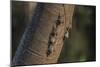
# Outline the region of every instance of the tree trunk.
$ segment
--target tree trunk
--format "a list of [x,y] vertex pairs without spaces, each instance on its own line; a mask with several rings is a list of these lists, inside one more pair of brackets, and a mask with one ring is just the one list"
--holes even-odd
[[[27,27],[25,32],[24,33],[17,50],[13,60],[13,65],[25,65],[40,64],[44,64],[57,63],[57,61],[59,57],[63,44],[64,36],[64,34],[66,30],[67,27],[68,29],[72,27],[71,24],[72,26],[72,18],[74,9],[74,5],[68,5],[56,4],[42,3],[38,3],[34,12],[34,15],[33,15],[31,24]],[[53,37],[56,40],[52,43],[50,42]],[[54,35],[51,34],[54,33]],[[51,46],[52,44],[52,48]],[[52,49],[53,47],[53,51]]]

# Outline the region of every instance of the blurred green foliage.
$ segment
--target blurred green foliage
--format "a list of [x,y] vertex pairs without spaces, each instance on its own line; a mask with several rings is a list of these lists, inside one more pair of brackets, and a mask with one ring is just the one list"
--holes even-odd
[[95,11],[96,7],[94,6],[88,6],[80,5],[76,5],[75,8],[74,16],[73,17],[73,21],[72,30],[70,32],[70,37],[67,39],[65,41],[60,57],[58,62],[74,62],[89,61],[95,61],[95,44],[96,46],[95,41],[95,22],[96,24],[95,19]]

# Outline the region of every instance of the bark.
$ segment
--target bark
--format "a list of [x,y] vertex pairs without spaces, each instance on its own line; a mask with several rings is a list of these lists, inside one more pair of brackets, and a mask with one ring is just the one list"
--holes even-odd
[[[34,15],[33,15],[31,24],[27,27],[25,32],[24,33],[17,50],[13,60],[13,65],[25,65],[40,64],[44,64],[57,63],[57,61],[59,57],[63,44],[64,32],[65,34],[66,27],[69,28],[71,28],[72,22],[71,24],[74,9],[74,5],[68,5],[56,4],[42,3],[38,3],[34,12]],[[48,47],[49,43],[50,36],[53,29],[54,25],[56,25],[58,18],[59,14],[61,18],[61,19],[60,23],[57,25],[56,32],[57,34],[55,39],[56,39],[55,43],[53,45],[53,49],[54,49],[51,54],[47,56]]]

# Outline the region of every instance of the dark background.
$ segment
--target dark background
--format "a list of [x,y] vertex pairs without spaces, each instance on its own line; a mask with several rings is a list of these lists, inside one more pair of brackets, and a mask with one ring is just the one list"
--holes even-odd
[[60,56],[59,61],[60,62],[72,62],[87,61],[95,61],[96,59],[96,42],[95,44],[96,38],[96,20],[95,20],[96,18],[95,13],[96,13],[95,9],[96,11],[96,6],[92,6],[80,5],[76,5],[75,8],[73,19],[73,24],[72,29],[70,33],[70,37],[68,39],[66,38],[63,48],[63,49]]

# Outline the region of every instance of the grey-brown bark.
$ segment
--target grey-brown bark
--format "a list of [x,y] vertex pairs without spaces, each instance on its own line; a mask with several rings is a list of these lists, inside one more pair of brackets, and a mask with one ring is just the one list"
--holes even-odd
[[[65,34],[66,27],[69,28],[71,28],[71,24],[74,7],[74,5],[70,5],[54,4],[50,4],[38,3],[36,7],[34,15],[33,15],[31,24],[26,28],[26,31],[25,31],[21,40],[18,48],[16,52],[15,56],[13,60],[13,65],[25,65],[38,64],[42,64],[57,63],[57,61],[59,57],[63,44],[64,32]],[[55,43],[53,45],[53,49],[54,49],[50,55],[48,56],[47,57],[48,45],[50,34],[52,32],[54,24],[55,25],[57,25],[56,27],[56,31],[55,31],[57,34],[55,39],[56,39]],[[60,22],[56,20],[58,20],[58,16],[62,17],[61,18],[60,23],[58,25],[56,23]]]

